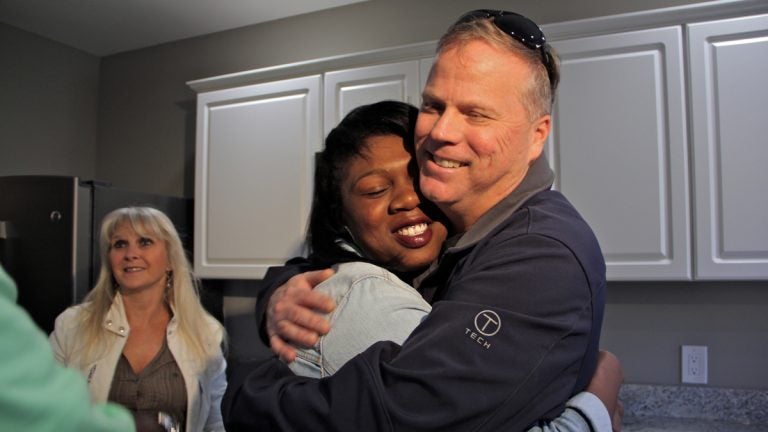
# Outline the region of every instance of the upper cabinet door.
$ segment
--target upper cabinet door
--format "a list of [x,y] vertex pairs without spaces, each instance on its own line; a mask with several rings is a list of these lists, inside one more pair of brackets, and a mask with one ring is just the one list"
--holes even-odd
[[689,39],[693,150],[694,159],[696,226],[696,277],[702,279],[768,279],[768,190],[768,142],[765,137],[768,121],[768,15],[688,25]]
[[419,79],[419,60],[401,62],[334,71],[325,74],[324,84],[325,88],[324,131],[325,136],[339,123],[348,112],[358,106],[384,100],[396,100],[418,105],[420,96]]
[[213,278],[262,278],[269,266],[281,265],[288,259],[302,253],[308,215],[311,203],[315,152],[321,149],[320,99],[321,77],[317,75],[202,93],[198,95],[197,122],[194,263],[197,276]]
[[691,278],[691,268],[687,153],[682,32],[680,26],[557,41],[554,45],[561,57],[562,79],[555,108],[552,131],[547,150],[552,165],[556,172],[556,187],[566,195],[594,229],[605,256],[609,280],[687,280]]

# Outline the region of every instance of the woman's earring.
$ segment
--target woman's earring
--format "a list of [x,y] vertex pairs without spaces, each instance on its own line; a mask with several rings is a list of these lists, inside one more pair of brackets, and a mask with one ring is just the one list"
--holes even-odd
[[172,270],[168,270],[167,272],[166,270],[166,291],[170,291],[172,287],[173,283],[173,274]]

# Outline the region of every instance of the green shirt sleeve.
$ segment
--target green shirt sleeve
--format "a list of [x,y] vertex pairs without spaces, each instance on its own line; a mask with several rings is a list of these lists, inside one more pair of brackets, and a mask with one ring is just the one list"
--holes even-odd
[[118,432],[135,430],[133,417],[125,408],[114,404],[92,404],[85,379],[78,371],[64,367],[56,362],[46,335],[36,325],[26,311],[16,304],[16,286],[4,270],[0,268],[0,431],[75,431],[80,432],[103,431]]

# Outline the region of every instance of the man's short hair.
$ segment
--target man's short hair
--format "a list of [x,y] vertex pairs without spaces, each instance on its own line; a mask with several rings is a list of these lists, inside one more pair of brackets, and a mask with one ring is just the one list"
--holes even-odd
[[[559,61],[556,52],[549,44],[545,44],[542,49],[532,49],[506,34],[493,23],[492,18],[486,19],[477,19],[465,22],[458,22],[450,27],[438,42],[437,50],[438,54],[449,48],[458,45],[463,45],[471,41],[480,40],[507,51],[525,61],[533,72],[526,94],[520,95],[531,119],[535,119],[551,112],[559,79]],[[542,55],[548,56],[550,67],[549,72],[543,62]]]

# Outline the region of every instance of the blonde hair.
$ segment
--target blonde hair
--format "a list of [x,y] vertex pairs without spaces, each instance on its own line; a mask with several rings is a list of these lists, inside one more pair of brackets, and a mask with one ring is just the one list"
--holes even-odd
[[499,48],[507,51],[521,59],[527,64],[532,72],[526,90],[520,96],[531,121],[551,113],[559,78],[559,62],[557,54],[549,44],[545,44],[544,51],[551,65],[551,78],[542,61],[542,51],[531,49],[506,34],[495,25],[491,19],[477,19],[464,22],[459,22],[451,26],[438,42],[437,54],[456,46],[462,46],[472,41],[481,40]]
[[[83,301],[83,312],[80,323],[82,350],[79,357],[82,367],[99,358],[109,347],[109,338],[105,338],[103,323],[114,301],[117,290],[117,286],[109,263],[110,239],[119,226],[126,223],[139,235],[150,235],[164,242],[171,271],[169,275],[170,286],[166,293],[166,300],[175,313],[175,318],[178,324],[178,334],[195,359],[203,364],[220,353],[217,339],[211,330],[210,322],[215,320],[203,307],[199,300],[198,281],[194,277],[177,231],[170,220],[162,211],[149,207],[128,207],[115,210],[105,216],[101,225],[99,243],[101,262],[99,276],[94,287]],[[219,329],[223,336],[223,328],[219,323]]]

